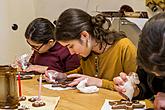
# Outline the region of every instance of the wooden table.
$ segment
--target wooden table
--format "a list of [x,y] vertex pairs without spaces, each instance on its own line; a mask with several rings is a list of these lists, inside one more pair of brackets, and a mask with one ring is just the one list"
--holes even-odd
[[[42,95],[47,96],[60,96],[60,99],[58,104],[56,108],[56,110],[100,110],[103,104],[105,99],[118,100],[120,100],[122,97],[116,92],[105,89],[100,89],[98,93],[90,94],[85,94],[81,93],[77,90],[72,90],[58,91],[50,90],[46,88],[43,87],[42,90]],[[37,77],[39,76],[35,76],[33,79],[29,80],[22,80],[22,91],[24,96],[29,95],[36,96],[38,93],[38,84]]]

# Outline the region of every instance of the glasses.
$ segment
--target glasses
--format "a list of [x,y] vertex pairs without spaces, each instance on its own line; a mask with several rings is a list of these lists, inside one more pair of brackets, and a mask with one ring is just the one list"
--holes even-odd
[[39,51],[45,44],[44,42],[41,46],[37,46],[31,45],[27,40],[27,42],[35,51]]

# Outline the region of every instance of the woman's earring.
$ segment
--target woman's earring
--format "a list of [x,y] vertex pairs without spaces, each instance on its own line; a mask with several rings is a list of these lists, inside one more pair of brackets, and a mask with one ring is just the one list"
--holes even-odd
[[88,40],[86,40],[86,47],[88,47]]
[[91,49],[92,48],[91,44],[92,46],[91,42],[91,38],[90,37],[88,41],[87,39],[87,46]]

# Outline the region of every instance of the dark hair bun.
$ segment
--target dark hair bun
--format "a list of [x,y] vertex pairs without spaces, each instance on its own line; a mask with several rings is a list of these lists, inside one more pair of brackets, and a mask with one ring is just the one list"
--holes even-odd
[[[109,19],[108,19],[104,16],[100,14],[99,14],[95,16],[93,16],[91,20],[93,25],[94,25],[94,27],[98,28],[102,28],[108,30],[109,30],[109,29],[111,25],[111,23]],[[106,29],[105,27],[106,24]]]

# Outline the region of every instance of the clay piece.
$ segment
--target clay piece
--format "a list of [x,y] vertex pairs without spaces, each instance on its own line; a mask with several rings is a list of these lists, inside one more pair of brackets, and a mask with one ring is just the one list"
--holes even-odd
[[32,103],[32,106],[35,107],[41,107],[46,105],[46,103],[42,101],[36,101]]
[[28,99],[28,101],[33,102],[32,105],[34,107],[41,107],[46,105],[47,104],[40,99],[37,98],[39,97],[32,97]]
[[59,87],[66,88],[67,86],[67,85],[55,83],[56,84],[52,84],[52,87]]
[[72,81],[63,81],[65,82],[60,82],[52,84],[52,87],[60,87],[64,88],[68,87],[68,84]]
[[20,98],[19,96],[19,101],[25,101],[26,99],[26,97],[25,96],[21,96]]
[[20,106],[19,105],[18,110],[30,110],[30,108],[24,105]]
[[139,108],[144,108],[145,106],[145,105],[141,103],[137,100],[131,101],[125,100],[121,100],[119,101],[109,101],[110,106],[111,104],[112,109],[120,109],[131,110]]
[[37,101],[38,97],[32,97],[28,99],[28,101],[33,102]]

